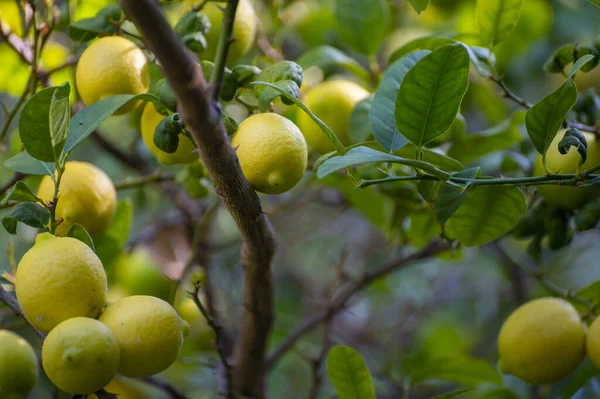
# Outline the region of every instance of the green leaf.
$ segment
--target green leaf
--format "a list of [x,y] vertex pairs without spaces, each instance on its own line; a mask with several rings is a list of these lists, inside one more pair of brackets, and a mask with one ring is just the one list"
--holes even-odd
[[3,164],[5,167],[16,172],[33,175],[53,175],[55,168],[54,163],[49,163],[40,161],[34,158],[25,151],[24,151],[6,160]]
[[128,200],[122,200],[117,203],[116,210],[110,225],[106,231],[100,236],[95,238],[95,243],[96,253],[105,267],[109,266],[120,254],[129,237],[129,233],[132,221],[133,211],[131,202]]
[[600,7],[600,0],[588,0],[588,1],[597,6]]
[[576,86],[570,77],[564,84],[543,99],[528,110],[526,117],[526,124],[527,130],[535,148],[540,154],[545,155],[547,150],[571,108],[576,104],[578,95]]
[[[467,191],[463,188],[457,187],[446,184],[441,187],[438,199],[436,205],[436,222],[443,225],[460,207],[466,197]],[[479,175],[480,167],[472,168],[453,174],[453,176],[467,178],[475,178]]]
[[410,378],[413,384],[416,383],[429,380],[442,380],[454,382],[467,385],[475,385],[485,383],[502,384],[502,378],[496,369],[492,365],[485,361],[465,355],[456,355],[449,357],[432,358],[422,366],[411,374]]
[[351,149],[346,155],[331,157],[322,163],[317,172],[317,177],[322,178],[338,170],[353,166],[369,164],[384,163],[384,162],[400,164],[423,170],[443,180],[448,180],[452,175],[426,162],[403,158],[366,147],[358,147]]
[[400,133],[419,148],[436,138],[449,129],[454,122],[467,89],[469,80],[469,55],[464,45],[457,44],[440,47],[422,58],[406,75],[402,81],[396,102],[395,114],[397,127]]
[[328,375],[331,381],[334,386],[339,399],[376,399],[375,392],[371,375],[361,355],[352,348],[345,346],[334,346],[329,352],[327,359],[326,366]]
[[[303,68],[297,63],[290,61],[281,61],[266,68],[256,77],[256,81],[266,82],[276,84],[281,87],[288,87],[289,84],[282,85],[281,82],[286,82],[291,81],[295,83],[298,88],[301,87],[303,80]],[[257,98],[261,98],[262,91],[268,90],[268,87],[260,85],[254,85],[254,93]],[[297,92],[295,96],[297,98]]]
[[466,197],[459,208],[450,218],[447,223],[449,234],[456,237],[461,243],[467,246],[480,246],[500,238],[516,226],[520,219],[526,212],[527,207],[524,193],[518,188],[513,186],[493,185],[479,186],[469,189]]
[[595,58],[593,54],[587,54],[578,59],[572,67],[570,71],[567,75],[566,78],[568,79],[573,78],[575,74],[587,64]]
[[[261,92],[259,99],[259,107],[262,112],[267,112],[271,103],[278,97],[282,97],[282,101],[285,103],[291,104],[291,101],[287,100],[287,96],[283,96],[281,91],[276,90],[271,87],[268,87]],[[282,90],[290,96],[297,99],[299,96],[300,89],[298,85],[295,81],[291,80],[282,80],[272,83],[275,87],[276,86]]]
[[342,42],[347,45],[355,51],[362,54],[374,54],[379,48],[387,32],[390,21],[390,10],[388,4],[385,0],[335,0],[335,12],[338,23],[338,28]]
[[455,40],[450,38],[444,37],[427,36],[425,37],[421,37],[410,41],[392,54],[388,63],[392,64],[408,54],[415,51],[420,50],[428,50],[432,51],[436,49],[445,45],[458,43]]
[[401,135],[396,126],[395,111],[396,101],[401,84],[408,71],[412,68],[423,58],[431,52],[427,50],[421,50],[406,55],[390,66],[383,76],[382,80],[374,95],[373,102],[373,106],[369,115],[374,136],[384,149],[389,152],[394,152],[405,145],[408,141],[405,137]]
[[74,41],[83,42],[89,41],[101,34],[105,36],[111,35],[116,32],[116,28],[114,22],[120,20],[122,13],[120,7],[116,4],[112,4],[99,11],[95,17],[82,19],[74,22],[69,26],[68,33],[69,35]]
[[476,7],[476,18],[483,42],[491,47],[503,41],[513,31],[517,24],[523,3],[523,0],[478,0]]
[[349,133],[352,143],[359,143],[367,140],[372,131],[369,117],[372,107],[373,99],[373,95],[370,95],[356,104],[352,112],[350,122],[350,129]]
[[0,205],[4,205],[10,201],[27,202],[37,202],[38,198],[24,182],[18,181],[7,193],[7,194],[1,202],[0,200]]
[[410,3],[414,10],[419,14],[423,11],[425,10],[429,3],[429,0],[409,0]]
[[51,216],[49,211],[39,204],[32,202],[25,202],[16,205],[8,216],[2,218],[2,223],[6,230],[11,234],[16,234],[16,230],[17,222],[20,222],[35,228],[40,228],[47,229]]
[[95,249],[92,238],[82,225],[78,224],[73,224],[69,229],[67,233],[67,237],[75,238],[89,246],[94,252]]
[[496,60],[495,56],[489,49],[475,46],[467,47],[472,64],[474,65],[478,72],[482,77],[487,78],[493,76],[495,68]]
[[346,69],[362,80],[369,80],[369,72],[364,69],[356,60],[350,57],[338,49],[330,46],[323,45],[312,48],[305,52],[297,59],[297,63],[302,66],[305,70],[312,66],[316,66],[326,71],[330,71],[334,68],[339,67]]
[[70,88],[69,82],[65,82],[62,86],[52,87],[41,90],[28,100],[24,106],[19,119],[19,130],[22,143],[28,153],[38,160],[46,162],[58,162],[64,147],[69,126],[70,114],[69,100]]
[[454,398],[463,394],[474,390],[474,388],[463,388],[457,390],[446,393],[439,395],[437,395],[429,399],[449,399]]
[[96,128],[116,111],[130,101],[147,100],[156,104],[160,104],[159,98],[153,95],[149,94],[132,95],[126,94],[111,96],[97,102],[83,109],[72,118],[67,140],[65,146],[64,150],[67,154],[71,152],[75,146],[79,144],[93,132]]

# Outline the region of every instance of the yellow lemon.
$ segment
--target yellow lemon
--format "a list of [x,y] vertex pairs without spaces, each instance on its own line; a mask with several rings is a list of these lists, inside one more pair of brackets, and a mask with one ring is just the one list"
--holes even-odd
[[0,397],[7,399],[18,399],[26,397],[28,393],[32,390],[36,383],[38,375],[37,360],[34,350],[27,341],[11,331],[5,330],[0,330]]
[[586,345],[587,353],[589,357],[592,362],[596,367],[600,367],[600,318],[596,318],[592,323],[589,328],[587,335],[587,340]]
[[[95,41],[83,52],[78,63],[76,73],[76,81],[77,89],[84,103],[90,105],[110,96],[120,94],[131,94],[135,95],[148,92],[150,80],[147,60],[143,52],[132,42],[124,38],[115,36],[101,38]],[[115,114],[122,114],[131,111],[137,106],[137,102],[132,102],[120,108]]]
[[[249,51],[254,43],[257,31],[257,17],[253,6],[250,0],[240,0],[238,6],[234,22],[232,36],[234,40],[229,48],[228,57],[228,64],[234,61]],[[226,3],[220,3],[210,2],[202,9],[202,13],[207,16],[211,24],[211,28],[206,37],[208,46],[201,55],[202,60],[213,61],[215,57],[217,46],[220,36],[223,17],[222,9],[226,8]]]
[[[162,391],[157,391],[157,389],[143,382],[117,375],[104,389],[106,392],[118,395],[118,399],[156,399],[169,398],[169,395]],[[87,399],[100,399],[95,395],[88,395]]]
[[[562,186],[558,184],[553,184],[549,185],[541,185],[537,186],[537,190],[549,205],[569,210],[575,209],[580,207],[586,202],[597,198],[600,193],[600,188],[596,186],[586,187]],[[559,152],[558,147],[559,143],[565,135],[566,130],[562,129],[557,134],[547,151],[547,165],[551,172],[562,174],[570,174],[576,172],[581,158],[577,150],[572,146],[568,153],[563,155]],[[589,169],[600,164],[600,143],[593,134],[584,133],[588,144],[587,155],[587,160],[582,166],[582,170]],[[534,166],[534,176],[540,176],[545,174],[541,155],[539,155]]]
[[[70,227],[74,224],[80,224],[93,236],[101,234],[109,226],[116,208],[116,191],[110,178],[101,170],[92,164],[84,162],[71,161],[66,163],[65,168],[59,187],[59,197],[56,210],[56,218],[59,223],[55,233],[60,236],[66,235]],[[37,196],[47,202],[52,201],[54,194],[55,186],[50,176],[45,176],[39,186]]]
[[[370,92],[354,82],[343,80],[332,80],[316,85],[307,92],[304,98],[304,102],[308,108],[332,130],[344,145],[350,145],[349,131],[351,114],[356,104],[368,96]],[[309,147],[320,153],[325,153],[335,150],[325,134],[309,115],[303,112],[299,112],[298,119],[298,124],[305,137]]]
[[27,320],[42,332],[47,333],[64,320],[78,316],[96,318],[101,314],[105,306],[107,297],[107,278],[101,262],[94,252],[85,244],[77,239],[66,237],[55,237],[48,233],[38,235],[34,246],[20,259],[16,274],[16,293],[18,301]]
[[99,320],[110,328],[118,340],[121,352],[121,356],[118,373],[128,377],[141,377],[153,375],[166,369],[176,360],[182,345],[186,324],[171,305],[161,299],[150,296],[129,296],[109,305]]
[[585,355],[585,349],[586,331],[578,313],[572,305],[562,299],[552,298],[541,298],[529,302],[523,305],[511,314],[502,327],[499,338],[499,367],[502,372],[514,375],[531,384],[544,384],[560,381],[574,371],[581,363]]
[[140,126],[143,140],[149,150],[157,159],[162,165],[185,164],[190,163],[199,159],[199,155],[196,151],[196,147],[188,137],[182,134],[179,135],[179,144],[177,150],[173,153],[168,153],[161,150],[154,144],[154,134],[157,126],[166,116],[159,113],[156,109],[153,103],[148,103],[145,107],[141,117]]
[[269,194],[278,194],[288,191],[298,183],[304,174],[307,164],[307,146],[302,133],[294,123],[277,114],[270,113],[252,115],[241,123],[232,140],[232,144],[236,151],[244,174],[255,190]]
[[119,363],[120,352],[117,340],[108,327],[96,320],[83,317],[75,317],[61,323],[50,332],[44,341],[42,348],[42,365],[49,379],[62,391],[80,395],[93,393],[101,389],[109,383],[116,374]]

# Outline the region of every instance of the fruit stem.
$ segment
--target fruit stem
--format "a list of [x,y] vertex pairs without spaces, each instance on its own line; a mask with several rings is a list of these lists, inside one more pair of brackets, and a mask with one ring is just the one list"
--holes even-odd
[[64,173],[64,166],[57,168],[57,174],[55,182],[55,188],[53,198],[51,202],[48,206],[51,216],[51,220],[50,233],[55,234],[58,224],[56,219],[56,215],[57,203],[59,199],[59,188],[62,177]]

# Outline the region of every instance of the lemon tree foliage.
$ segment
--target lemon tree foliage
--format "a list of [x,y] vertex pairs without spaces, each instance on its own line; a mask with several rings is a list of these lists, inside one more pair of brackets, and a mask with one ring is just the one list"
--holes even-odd
[[483,42],[490,47],[500,43],[514,30],[517,24],[523,3],[523,0],[477,0],[476,12],[477,24],[479,28]]
[[335,346],[329,352],[327,358],[327,373],[333,384],[340,399],[372,399],[376,398],[371,375],[361,355],[352,348],[345,346]]
[[390,12],[388,3],[383,0],[375,0],[366,2],[359,0],[335,0],[335,14],[338,21],[338,27],[342,41],[349,46],[355,51],[365,54],[372,54],[376,52],[384,38],[387,29],[390,22],[389,19]]

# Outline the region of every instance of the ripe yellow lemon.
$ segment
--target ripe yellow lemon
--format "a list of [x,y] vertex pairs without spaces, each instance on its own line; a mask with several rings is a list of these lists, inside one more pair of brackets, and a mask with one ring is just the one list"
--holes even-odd
[[18,399],[26,397],[35,385],[38,376],[37,359],[34,351],[30,344],[24,339],[12,332],[7,330],[0,330],[0,397],[8,399]]
[[[56,217],[59,222],[55,233],[60,236],[66,235],[70,227],[74,224],[80,224],[93,236],[101,234],[109,226],[116,208],[116,190],[110,178],[101,170],[92,164],[84,162],[71,161],[66,163],[65,168],[59,187],[59,197],[56,212]],[[52,201],[54,194],[55,185],[50,176],[45,176],[39,186],[37,196],[47,202]]]
[[[234,39],[229,49],[228,56],[228,63],[230,64],[250,50],[254,43],[257,31],[257,17],[253,6],[250,0],[240,0],[238,6],[234,22],[232,36]],[[202,10],[202,13],[207,16],[211,24],[211,28],[206,37],[207,43],[207,47],[201,55],[202,60],[214,61],[221,30],[223,15],[222,9],[226,7],[227,3],[222,3],[208,2]]]
[[[78,63],[76,73],[76,81],[77,89],[84,103],[90,105],[110,96],[120,94],[131,94],[135,95],[145,93],[149,90],[150,79],[147,60],[143,52],[132,42],[124,38],[115,36],[101,38],[95,41],[83,52]],[[120,108],[115,114],[123,114],[133,110],[137,106],[137,102],[131,102]]]
[[581,363],[585,355],[586,330],[578,313],[572,305],[562,299],[552,298],[541,298],[526,303],[513,312],[502,327],[499,338],[499,367],[502,372],[514,375],[531,384],[546,384],[561,380],[574,371]]
[[[542,185],[537,186],[537,190],[549,205],[569,210],[576,209],[582,206],[584,203],[597,198],[600,193],[600,188],[597,186],[585,187],[563,186],[556,184]],[[558,149],[558,145],[566,133],[566,129],[562,129],[557,134],[547,151],[547,165],[551,172],[561,174],[570,174],[576,172],[581,158],[577,150],[572,146],[568,153],[563,156]],[[584,133],[588,144],[586,162],[582,165],[581,170],[589,169],[600,164],[600,143],[595,136],[589,133]],[[540,176],[545,174],[541,155],[539,155],[534,166],[534,176]]]
[[158,298],[150,296],[129,296],[109,305],[99,320],[110,328],[116,337],[120,347],[121,353],[119,368],[119,374],[129,377],[139,377],[150,376],[165,370],[176,360],[182,345],[187,323],[182,320],[173,307],[166,302]]
[[118,342],[108,327],[96,320],[83,317],[76,317],[65,321],[57,326],[49,333],[42,346],[42,363],[44,370],[51,381],[62,391],[80,395],[93,393],[101,389],[109,383],[116,374],[119,363],[120,352]]
[[26,318],[40,331],[47,333],[64,320],[79,316],[84,317],[97,318],[102,312],[105,306],[107,297],[107,278],[101,262],[94,252],[85,244],[77,239],[66,237],[55,237],[48,233],[38,235],[34,246],[20,259],[16,274],[16,296]]
[[179,144],[177,150],[173,153],[168,153],[161,150],[154,144],[154,133],[157,126],[166,116],[159,113],[156,109],[153,103],[148,103],[145,107],[141,117],[140,126],[143,140],[149,150],[157,159],[162,165],[185,164],[190,163],[199,159],[199,155],[196,151],[196,147],[186,135],[179,134]]
[[255,190],[268,194],[278,194],[288,191],[298,183],[304,174],[307,164],[307,145],[302,133],[294,123],[279,115],[272,113],[252,115],[241,123],[232,140],[232,144],[236,151],[244,174]]
[[[350,145],[349,131],[351,115],[355,105],[369,95],[368,91],[354,82],[342,80],[332,80],[316,85],[307,92],[303,100],[307,107],[332,130],[344,145]],[[320,153],[325,153],[335,150],[325,134],[309,115],[300,111],[297,122],[310,148]]]
[[596,367],[600,367],[600,318],[596,318],[592,323],[589,328],[587,336],[587,340],[586,345],[587,353],[589,357],[592,362]]

